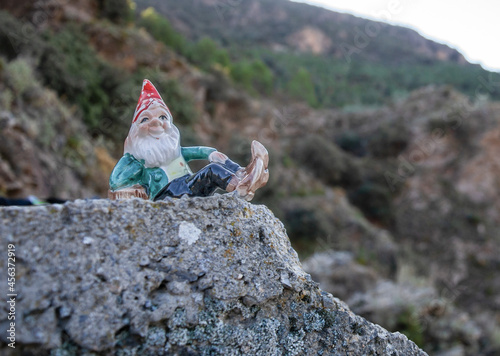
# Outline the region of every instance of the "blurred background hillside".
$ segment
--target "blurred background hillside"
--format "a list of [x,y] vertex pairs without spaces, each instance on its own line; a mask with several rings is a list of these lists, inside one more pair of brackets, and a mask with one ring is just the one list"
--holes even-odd
[[256,194],[255,203],[266,204],[284,223],[306,269],[324,289],[346,301],[354,311],[390,330],[403,332],[432,355],[500,355],[500,126],[500,75],[470,63],[456,50],[424,38],[412,30],[285,0],[75,0],[1,0],[0,11],[0,196],[76,199],[107,196],[109,174],[120,157],[144,77],[152,80],[171,110],[182,135],[182,145],[212,145],[244,165],[249,158],[251,139],[260,140],[270,151],[270,182]]

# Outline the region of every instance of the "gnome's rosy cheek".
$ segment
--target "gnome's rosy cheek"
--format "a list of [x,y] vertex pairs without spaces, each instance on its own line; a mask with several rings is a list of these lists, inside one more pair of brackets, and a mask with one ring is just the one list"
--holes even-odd
[[170,122],[168,121],[164,121],[162,125],[163,129],[166,131],[168,131],[170,128]]
[[139,123],[138,125],[139,131],[142,137],[148,135],[149,130],[149,126],[148,122],[143,122],[145,123]]

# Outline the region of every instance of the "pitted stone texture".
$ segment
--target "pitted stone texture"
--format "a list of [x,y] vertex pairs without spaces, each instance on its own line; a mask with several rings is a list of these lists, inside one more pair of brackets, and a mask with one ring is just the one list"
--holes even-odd
[[[0,208],[0,256],[6,256],[7,243],[15,244],[17,281],[16,350],[7,348],[5,332],[8,328],[6,306],[0,316],[1,354],[42,354],[63,355],[81,354],[104,355],[214,355],[426,355],[400,333],[391,333],[353,314],[344,303],[321,290],[302,269],[296,253],[292,248],[283,226],[266,207],[250,204],[230,195],[212,197],[151,202],[137,199],[118,201],[102,200],[78,201],[52,206]],[[6,281],[7,277],[4,271],[1,280]]]

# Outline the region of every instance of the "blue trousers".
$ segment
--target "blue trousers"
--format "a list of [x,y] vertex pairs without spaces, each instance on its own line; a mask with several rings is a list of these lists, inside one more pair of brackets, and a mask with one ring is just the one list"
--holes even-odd
[[189,196],[209,196],[213,194],[217,188],[225,190],[229,182],[234,175],[241,167],[237,164],[227,159],[224,164],[216,163],[211,163],[192,175],[187,174],[187,175],[174,179],[161,190],[154,199],[156,201],[165,199],[167,197],[171,197],[178,198],[185,194]]

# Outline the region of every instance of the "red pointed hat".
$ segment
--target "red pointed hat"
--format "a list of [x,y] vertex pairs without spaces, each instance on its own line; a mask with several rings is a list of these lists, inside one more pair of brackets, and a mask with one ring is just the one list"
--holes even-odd
[[164,107],[170,114],[170,112],[167,106],[154,86],[149,80],[145,79],[144,78],[141,94],[136,107],[132,124],[137,120],[141,113],[148,109],[154,102],[158,103]]

